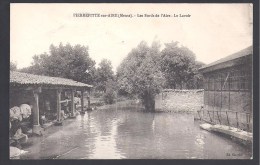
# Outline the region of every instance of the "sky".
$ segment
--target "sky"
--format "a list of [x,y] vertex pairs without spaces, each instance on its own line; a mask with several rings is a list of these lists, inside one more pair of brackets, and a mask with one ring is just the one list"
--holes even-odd
[[[164,43],[168,43],[174,41],[178,41],[180,45],[186,46],[196,54],[196,59],[207,64],[217,60],[252,45],[252,5],[247,3],[241,4],[237,3],[221,4],[131,4],[107,4],[103,3],[99,4],[41,4],[43,3],[32,4],[12,3],[10,9],[11,13],[10,28],[10,61],[15,62],[19,69],[31,65],[33,55],[41,54],[45,52],[49,54],[49,48],[51,44],[58,46],[60,42],[64,44],[69,43],[73,45],[78,44],[88,46],[90,56],[98,64],[103,58],[111,60],[114,71],[131,50],[137,46],[142,41],[146,41],[149,45],[155,40],[161,42],[161,49],[164,49]],[[133,18],[125,17],[75,17],[75,13],[104,14],[102,15],[115,14],[132,14]],[[145,14],[158,14],[160,17],[138,17],[136,16]],[[163,18],[161,14],[167,14],[172,16]],[[190,17],[179,17],[182,15],[190,15]],[[174,18],[173,14],[180,16]]]

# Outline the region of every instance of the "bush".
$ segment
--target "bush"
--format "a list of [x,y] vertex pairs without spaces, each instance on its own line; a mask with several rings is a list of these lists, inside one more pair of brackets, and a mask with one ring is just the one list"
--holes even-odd
[[104,104],[104,102],[94,102],[96,103],[91,103],[90,106],[93,107],[97,107],[105,105]]
[[104,92],[103,99],[106,104],[111,104],[115,103],[115,99],[116,99],[115,93],[111,90],[112,91],[109,91],[105,93]]
[[102,97],[103,93],[98,92],[94,92],[93,95],[94,98],[98,98]]

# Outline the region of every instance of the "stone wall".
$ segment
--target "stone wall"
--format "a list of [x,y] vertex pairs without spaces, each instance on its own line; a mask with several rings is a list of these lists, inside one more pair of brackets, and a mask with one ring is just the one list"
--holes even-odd
[[161,93],[156,97],[156,101],[155,106],[157,111],[177,112],[196,112],[196,111],[201,109],[201,106],[203,106],[203,102],[204,90],[167,90]]

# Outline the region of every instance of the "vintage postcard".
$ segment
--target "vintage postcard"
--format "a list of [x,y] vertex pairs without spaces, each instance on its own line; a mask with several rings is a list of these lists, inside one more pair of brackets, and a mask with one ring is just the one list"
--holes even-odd
[[180,159],[253,159],[253,78],[253,3],[138,3],[10,3],[10,48],[9,133],[10,159],[32,160],[53,159]]

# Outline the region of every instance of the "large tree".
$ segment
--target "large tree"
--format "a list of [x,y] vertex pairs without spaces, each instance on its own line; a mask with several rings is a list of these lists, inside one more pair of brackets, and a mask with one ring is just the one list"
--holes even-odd
[[150,48],[146,42],[142,41],[137,47],[133,49],[123,61],[120,65],[117,70],[117,78],[118,86],[119,90],[122,90],[126,92],[131,95],[137,95],[141,99],[144,106],[146,110],[151,111],[155,111],[155,95],[159,93],[164,82],[164,80],[161,70],[160,72],[160,67],[159,62],[160,56],[159,43],[154,42]]
[[96,85],[96,89],[103,92],[106,92],[106,85],[108,82],[109,81],[114,81],[114,73],[112,69],[112,65],[111,61],[106,59],[102,59],[100,63],[99,64],[98,68],[96,70],[95,79]]
[[67,78],[82,82],[91,83],[93,83],[93,77],[95,70],[95,66],[94,68],[95,63],[89,56],[88,49],[89,48],[81,45],[77,45],[73,46],[69,44],[63,45],[61,42],[59,46],[50,45],[50,49],[49,54],[45,53],[39,55],[35,55],[33,58],[33,62],[31,67],[25,68],[20,71],[22,71],[35,74]]
[[178,46],[178,42],[170,42],[172,43],[167,43],[166,42],[165,47],[162,51],[161,56],[161,68],[164,73],[164,75],[166,79],[166,87],[169,88],[175,88],[173,89],[179,88],[181,89],[185,87],[187,88],[187,83],[191,81],[193,79],[195,75],[200,76],[197,73],[198,67],[200,63],[196,62],[196,57],[194,53],[189,49],[186,47],[182,46]]
[[203,76],[198,70],[205,65],[204,63],[197,61],[195,61],[195,64],[193,68],[193,72],[194,76],[186,82],[186,87],[189,89],[202,89],[203,87]]

